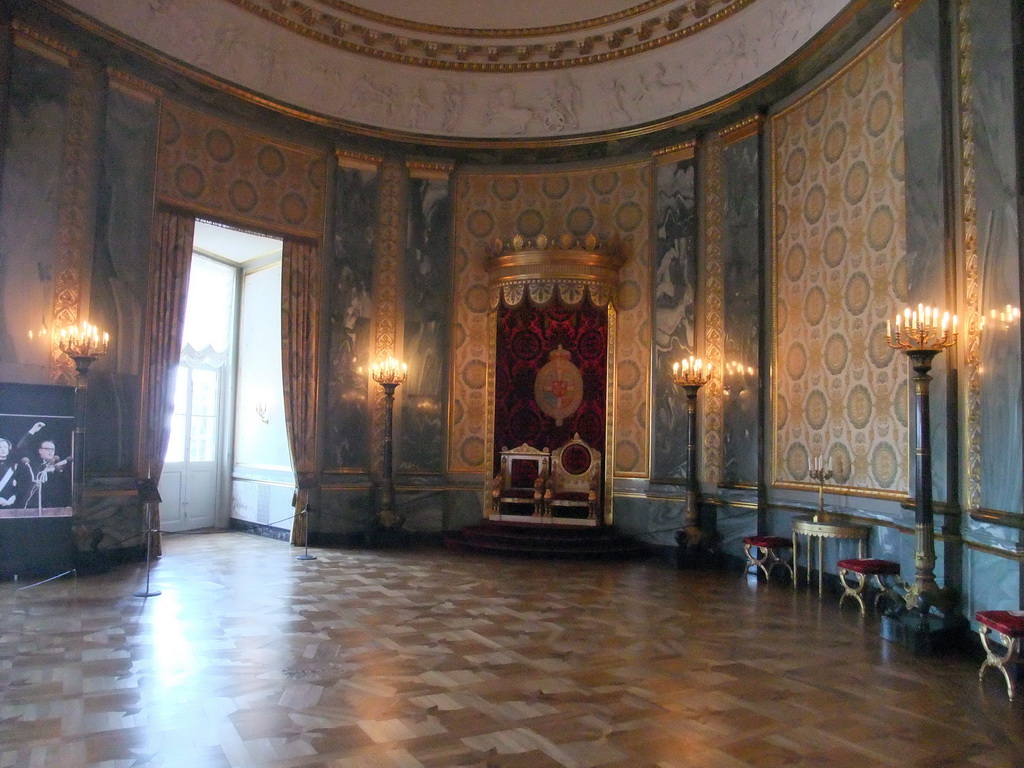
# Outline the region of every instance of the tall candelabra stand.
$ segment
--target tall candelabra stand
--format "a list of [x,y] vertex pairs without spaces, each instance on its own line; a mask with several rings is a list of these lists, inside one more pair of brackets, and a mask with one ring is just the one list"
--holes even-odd
[[830,459],[826,462],[823,457],[818,457],[812,460],[812,465],[808,475],[818,484],[818,508],[815,517],[815,521],[821,521],[825,520],[827,516],[824,508],[824,486],[826,481],[831,480],[834,476]]
[[890,347],[904,352],[910,360],[914,373],[914,388],[916,409],[915,518],[915,578],[913,583],[908,585],[904,598],[907,609],[926,615],[932,606],[939,606],[949,601],[937,587],[934,571],[936,560],[932,497],[932,482],[929,387],[931,379],[929,374],[934,357],[943,350],[955,344],[957,339],[957,317],[934,308],[919,305],[917,311],[905,310],[903,314],[896,316],[895,325],[887,321],[887,340]]
[[385,395],[385,425],[382,488],[380,504],[377,515],[377,520],[382,529],[395,530],[401,528],[405,517],[397,513],[394,507],[394,486],[392,460],[392,444],[394,395],[397,387],[407,379],[407,365],[396,360],[390,356],[384,361],[371,367],[372,379],[383,387]]
[[694,556],[698,548],[707,538],[700,525],[700,498],[697,463],[697,395],[700,388],[712,380],[712,365],[691,356],[673,365],[672,381],[685,390],[687,401],[687,493],[683,530],[677,534],[677,540],[686,557]]
[[77,373],[75,392],[75,405],[76,415],[73,471],[74,487],[74,506],[76,513],[81,513],[84,497],[85,469],[85,453],[84,449],[87,419],[87,377],[90,366],[99,357],[107,353],[109,342],[109,334],[100,332],[97,328],[83,320],[79,325],[62,329],[58,338],[58,344],[61,351],[74,362]]

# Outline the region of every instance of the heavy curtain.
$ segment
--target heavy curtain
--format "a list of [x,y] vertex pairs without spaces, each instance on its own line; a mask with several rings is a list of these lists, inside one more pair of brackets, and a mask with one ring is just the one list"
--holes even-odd
[[[141,466],[145,468],[145,477],[151,479],[154,485],[159,483],[170,434],[176,370],[180,356],[195,225],[194,218],[167,211],[157,211],[154,223],[153,247],[148,284],[148,312],[146,328],[146,355],[144,367],[144,387]],[[151,554],[158,556],[162,553],[160,536],[158,532],[151,542]],[[150,529],[159,532],[160,527],[159,505],[155,505]]]
[[294,516],[290,540],[293,546],[303,546],[306,542],[308,521],[303,513],[308,504],[310,490],[316,486],[316,442],[315,438],[318,371],[318,360],[322,273],[318,247],[314,244],[285,239],[283,247],[281,304],[282,320],[282,368],[286,427],[297,487],[294,497]]

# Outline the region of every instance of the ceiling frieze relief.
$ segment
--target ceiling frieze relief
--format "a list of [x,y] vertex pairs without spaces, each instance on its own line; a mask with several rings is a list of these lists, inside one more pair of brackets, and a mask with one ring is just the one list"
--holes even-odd
[[[671,118],[724,98],[781,65],[856,0],[707,0],[709,18],[724,11],[717,21],[671,42],[569,68],[554,61],[524,62],[533,65],[510,71],[486,71],[476,65],[446,68],[413,65],[328,44],[246,8],[242,4],[292,11],[317,6],[341,14],[351,4],[332,0],[112,0],[62,0],[117,32],[188,66],[275,102],[285,109],[311,113],[364,132],[388,136],[444,140],[546,140],[621,131]],[[646,13],[665,18],[672,9],[687,8],[692,22],[695,2],[654,4],[624,21],[631,28]],[[388,6],[387,0],[366,0],[365,7]],[[310,10],[306,24],[315,22]]]
[[642,53],[655,47],[670,44],[719,22],[755,0],[699,0],[647,2],[616,14],[546,27],[478,28],[419,23],[368,12],[349,3],[327,0],[226,0],[256,15],[306,37],[354,53],[415,66],[487,72],[511,72],[584,65]]

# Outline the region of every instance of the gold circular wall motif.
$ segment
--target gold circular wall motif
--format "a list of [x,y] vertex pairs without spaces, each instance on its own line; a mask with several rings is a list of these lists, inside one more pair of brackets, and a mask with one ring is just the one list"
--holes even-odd
[[828,415],[828,405],[826,396],[821,390],[815,389],[810,392],[807,398],[805,406],[805,417],[808,424],[813,430],[819,430],[823,428],[826,422]]
[[482,439],[477,437],[471,437],[464,440],[460,448],[460,455],[463,461],[466,466],[476,467],[484,465],[485,461],[484,450],[484,443]]
[[869,244],[874,250],[879,251],[887,247],[894,233],[895,223],[892,211],[888,205],[882,203],[872,211],[868,224],[867,233]]
[[858,271],[851,275],[846,286],[844,298],[847,310],[853,315],[860,315],[866,308],[871,296],[870,284],[866,275],[862,272]]
[[474,237],[481,238],[486,238],[491,236],[494,230],[495,222],[493,215],[489,212],[482,209],[478,209],[469,214],[467,218],[467,227],[469,231]]
[[808,291],[804,303],[804,315],[808,325],[815,326],[819,324],[825,315],[826,307],[826,298],[823,290],[819,285],[814,285]]
[[640,459],[640,452],[635,443],[627,439],[619,441],[616,445],[615,463],[617,471],[628,472],[634,471],[638,466]]
[[211,158],[218,162],[228,162],[234,155],[234,143],[230,136],[224,131],[219,129],[215,129],[208,132],[205,138],[205,147],[208,154]]
[[826,135],[824,149],[824,155],[826,160],[831,163],[838,161],[844,152],[847,142],[847,125],[843,122],[837,122],[829,129]]
[[868,108],[867,129],[870,135],[874,137],[880,136],[886,129],[889,125],[893,112],[893,103],[890,94],[885,91],[881,91],[874,96]]
[[283,219],[293,225],[299,225],[305,220],[308,210],[306,202],[302,196],[294,192],[286,193],[281,199],[280,206],[280,212]]
[[845,370],[849,360],[849,344],[844,335],[839,333],[835,333],[830,336],[825,345],[824,362],[827,369],[832,375],[837,376],[841,374]]
[[462,379],[465,385],[470,389],[475,390],[482,389],[486,383],[486,376],[487,370],[486,363],[481,360],[474,359],[465,364],[462,371]]
[[800,181],[805,173],[807,161],[807,151],[802,147],[797,147],[791,151],[786,161],[785,172],[787,182],[794,185]]
[[824,188],[821,184],[815,184],[808,192],[805,200],[804,209],[804,217],[808,224],[816,224],[821,217],[825,209],[826,201],[826,194]]
[[829,267],[834,268],[839,267],[845,257],[847,246],[847,236],[846,231],[842,227],[836,226],[829,231],[825,238],[823,250],[823,257],[824,261]]
[[791,281],[795,282],[801,279],[807,264],[807,255],[802,245],[798,243],[794,243],[789,249],[786,260],[786,272],[787,276]]
[[898,461],[896,453],[892,445],[886,442],[876,444],[871,456],[871,471],[877,485],[882,488],[891,488],[896,479],[898,471]]
[[284,157],[280,150],[272,146],[264,146],[259,151],[257,155],[257,164],[260,170],[266,175],[272,178],[278,177],[285,171],[286,165]]
[[793,443],[787,451],[785,461],[787,470],[790,476],[798,480],[802,480],[807,476],[809,468],[809,459],[807,450],[805,446],[798,443]]
[[186,197],[191,198],[196,198],[202,195],[205,190],[205,179],[201,169],[192,164],[184,164],[175,169],[174,178],[175,185],[179,192]]
[[844,183],[844,195],[847,202],[851,205],[856,205],[860,203],[868,189],[869,173],[867,165],[862,159],[852,164],[847,171]]
[[797,342],[792,345],[787,352],[786,361],[786,369],[787,373],[792,380],[797,380],[801,379],[806,371],[807,363],[807,353],[802,343]]

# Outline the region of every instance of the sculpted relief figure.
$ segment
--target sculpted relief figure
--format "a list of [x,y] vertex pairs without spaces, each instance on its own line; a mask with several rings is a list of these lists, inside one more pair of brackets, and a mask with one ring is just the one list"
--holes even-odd
[[518,105],[516,101],[516,92],[510,87],[502,87],[488,100],[487,109],[487,123],[491,126],[497,126],[500,131],[515,135],[521,135],[525,133],[534,114],[532,109]]

